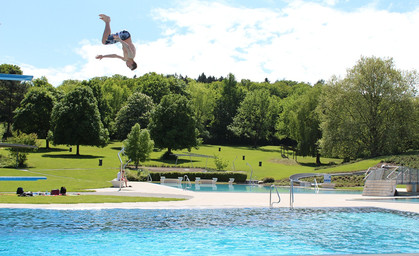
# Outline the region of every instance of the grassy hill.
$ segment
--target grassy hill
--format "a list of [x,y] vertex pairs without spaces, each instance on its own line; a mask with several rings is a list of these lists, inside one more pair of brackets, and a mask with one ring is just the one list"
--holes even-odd
[[[75,151],[69,152],[69,147],[63,146],[55,146],[47,151],[43,140],[43,144],[37,152],[28,155],[28,168],[21,170],[10,168],[0,168],[0,176],[46,176],[47,180],[21,182],[15,181],[1,181],[0,191],[14,191],[20,186],[32,191],[45,191],[65,186],[68,191],[81,191],[94,188],[107,187],[111,185],[109,181],[116,177],[120,164],[117,154],[122,146],[122,142],[114,142],[103,148],[80,146],[81,156],[76,156]],[[237,147],[229,146],[203,145],[198,149],[192,149],[191,153],[212,156],[216,155],[228,163],[226,171],[247,171],[249,178],[253,169],[252,179],[262,179],[266,177],[272,177],[276,179],[284,179],[295,173],[314,172],[346,172],[364,170],[385,160],[386,156],[340,165],[329,165],[329,163],[341,163],[340,159],[322,158],[324,165],[319,168],[315,164],[315,158],[309,157],[298,157],[296,162],[292,157],[291,152],[285,152],[276,146],[267,146],[256,149],[241,146]],[[189,168],[198,167],[215,169],[215,163],[213,158],[180,156],[178,160],[177,167]],[[151,159],[143,164],[147,166],[175,166],[175,161],[161,160],[164,151],[152,152]],[[0,155],[7,155],[6,149],[0,149]],[[185,151],[176,151],[177,154],[189,153]],[[101,158],[103,166],[98,166]]]

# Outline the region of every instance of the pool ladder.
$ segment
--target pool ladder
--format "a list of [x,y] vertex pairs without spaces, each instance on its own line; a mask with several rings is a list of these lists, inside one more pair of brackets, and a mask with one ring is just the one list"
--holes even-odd
[[[269,204],[271,209],[273,206],[273,204],[279,204],[281,200],[278,190],[276,185],[271,185],[270,190],[270,200]],[[276,192],[278,197],[278,201],[276,202],[277,201],[272,202],[272,192],[273,188],[274,188]]]
[[183,188],[184,190],[191,189],[192,187],[191,181],[190,180],[188,176],[186,175],[184,175],[181,181],[181,182],[184,181],[186,182],[186,184],[184,188]]

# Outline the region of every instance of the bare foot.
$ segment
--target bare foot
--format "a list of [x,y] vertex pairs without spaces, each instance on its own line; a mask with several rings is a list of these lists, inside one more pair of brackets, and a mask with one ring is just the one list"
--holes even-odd
[[110,17],[104,14],[100,14],[99,16],[101,20],[102,19],[104,22],[109,23],[111,21]]

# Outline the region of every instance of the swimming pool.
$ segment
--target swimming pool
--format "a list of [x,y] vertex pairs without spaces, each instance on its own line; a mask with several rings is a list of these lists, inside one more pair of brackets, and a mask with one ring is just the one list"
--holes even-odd
[[[162,185],[195,191],[200,192],[238,192],[245,193],[243,192],[260,193],[270,193],[270,186],[256,185],[232,184],[233,185],[225,184],[204,184],[198,185],[194,183],[188,184],[183,182],[180,186],[178,183],[165,183],[160,185]],[[318,193],[325,194],[361,194],[362,191],[349,190],[327,189],[320,189]],[[314,189],[310,188],[298,187],[294,187],[294,193],[316,193]],[[289,193],[289,187],[277,187],[279,193]]]
[[0,209],[0,255],[218,255],[323,255],[328,254],[419,253],[419,214],[369,208],[343,208],[309,209],[247,208],[249,209],[198,209],[166,210],[122,209],[100,210],[46,210],[24,209]]
[[383,198],[365,199],[356,199],[354,200],[361,201],[369,201],[382,202],[401,203],[406,203],[419,204],[419,197],[396,197],[392,198]]
[[38,176],[0,176],[0,181],[31,181],[44,180],[48,179],[46,177]]

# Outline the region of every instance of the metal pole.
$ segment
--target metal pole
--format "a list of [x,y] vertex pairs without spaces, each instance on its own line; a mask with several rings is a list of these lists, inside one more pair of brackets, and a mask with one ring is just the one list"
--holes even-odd
[[290,208],[293,209],[294,197],[293,184],[293,180],[291,180],[290,193]]
[[251,171],[250,180],[250,184],[252,184],[252,180],[253,170],[250,164],[249,163],[245,163],[250,167]]

